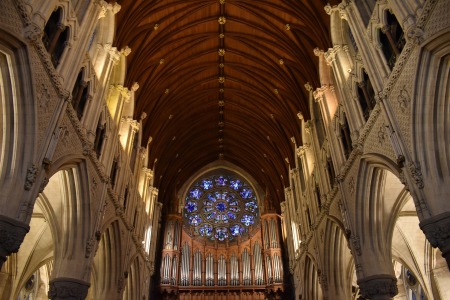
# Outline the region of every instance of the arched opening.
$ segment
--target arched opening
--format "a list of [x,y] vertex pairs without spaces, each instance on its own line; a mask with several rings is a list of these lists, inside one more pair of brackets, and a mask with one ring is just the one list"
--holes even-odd
[[63,25],[63,12],[61,7],[57,7],[55,11],[52,13],[45,26],[43,35],[42,40],[46,49],[50,56],[54,67],[56,68],[60,62],[63,53],[69,36],[69,27]]
[[386,22],[385,26],[379,29],[379,36],[382,47],[382,50],[388,65],[392,71],[393,67],[394,69],[395,64],[399,57],[406,43],[403,30],[398,21],[395,15],[393,15],[389,10],[385,10],[385,18]]

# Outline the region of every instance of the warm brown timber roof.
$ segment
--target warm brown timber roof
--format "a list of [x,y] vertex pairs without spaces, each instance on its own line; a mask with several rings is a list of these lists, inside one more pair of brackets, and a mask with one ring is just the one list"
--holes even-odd
[[160,201],[170,201],[189,177],[206,165],[220,159],[230,162],[250,173],[261,187],[270,194],[270,198],[277,208],[284,197],[284,187],[289,185],[288,181],[289,163],[295,166],[294,145],[290,138],[295,137],[297,144],[301,143],[301,129],[297,113],[301,111],[305,117],[309,117],[308,96],[303,84],[310,82],[313,87],[318,87],[318,59],[313,52],[314,48],[326,49],[330,47],[329,18],[323,8],[329,0],[165,0],[157,1],[145,0],[117,1],[122,7],[118,15],[116,44],[119,48],[129,46],[132,51],[127,60],[127,86],[131,86],[134,81],[140,85],[137,95],[135,118],[146,112],[147,116],[143,124],[143,147],[152,137],[149,154],[150,168],[155,168],[155,185],[160,189]]

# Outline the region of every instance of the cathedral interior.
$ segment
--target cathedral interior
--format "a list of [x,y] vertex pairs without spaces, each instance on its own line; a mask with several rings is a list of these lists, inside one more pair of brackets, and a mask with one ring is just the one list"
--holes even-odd
[[0,13],[0,300],[102,300],[178,299],[185,300],[277,300],[286,299],[319,300],[431,300],[450,299],[450,0],[29,0],[1,0]]

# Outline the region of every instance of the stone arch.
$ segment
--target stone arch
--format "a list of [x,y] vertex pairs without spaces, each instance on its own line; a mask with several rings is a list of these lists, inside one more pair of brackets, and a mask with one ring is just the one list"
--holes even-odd
[[[354,231],[349,236],[355,256],[356,263],[360,266],[357,270],[358,284],[362,295],[367,298],[378,297],[394,297],[397,293],[396,279],[392,263],[392,237],[395,225],[395,220],[397,216],[402,198],[398,196],[405,194],[405,188],[399,179],[400,172],[397,166],[389,159],[380,155],[371,154],[362,156],[359,169],[355,205],[355,218]],[[383,283],[386,289],[377,291],[372,287]],[[373,257],[379,258],[375,261]]]
[[412,158],[412,162],[407,162],[407,166],[411,173],[414,181],[410,188],[415,190],[422,189],[425,196],[425,201],[432,216],[450,212],[450,203],[445,201],[450,193],[450,123],[449,70],[448,66],[450,59],[450,32],[447,28],[446,32],[441,32],[425,41],[419,57],[418,67],[416,72],[417,76],[411,106],[411,114]]
[[[51,176],[49,183],[44,191],[55,195],[60,194],[60,198],[50,201],[51,207],[55,211],[56,223],[59,227],[55,247],[55,271],[52,277],[72,277],[88,282],[90,277],[90,270],[85,269],[89,264],[87,259],[90,255],[86,245],[92,236],[92,229],[93,223],[90,204],[89,179],[86,163],[82,160],[64,163],[58,160],[55,165],[57,172]],[[85,261],[85,264],[81,263],[76,267],[68,265],[68,261],[76,258],[81,262]]]
[[[391,173],[398,179],[399,171],[397,167],[394,163],[384,156],[371,154],[362,157],[357,178],[359,178],[356,189],[355,214],[355,227],[361,241],[361,247],[369,246],[370,250],[381,255],[387,253],[390,248],[388,232],[388,226],[393,216],[392,209],[395,204],[395,199],[387,201],[384,197],[384,190],[386,183],[387,172]],[[371,241],[378,241],[377,246]],[[388,242],[383,245],[381,241]],[[390,257],[386,259],[390,262]]]
[[[52,281],[62,278],[68,278],[84,285],[83,290],[86,294],[89,286],[90,264],[86,251],[91,227],[89,198],[87,178],[87,171],[83,161],[57,164],[54,170],[50,170],[50,178],[48,184],[36,200],[33,211],[30,217],[30,233],[25,238],[20,250],[15,257],[19,272],[12,285],[12,293],[16,299],[30,277],[44,267],[49,271],[45,278],[46,285],[36,292],[45,293],[49,284],[51,292],[54,287]],[[72,263],[77,260],[77,264]]]
[[335,218],[327,217],[325,221],[325,233],[322,242],[328,245],[327,247],[322,247],[323,267],[323,271],[326,277],[328,295],[335,295],[340,299],[350,299],[351,293],[351,279],[348,278],[347,274],[354,269],[351,263],[353,259],[349,249],[347,241],[345,237],[345,233],[344,224]]
[[[92,293],[92,299],[113,299],[118,297],[118,295],[121,291],[113,288],[119,285],[118,284],[123,277],[124,252],[120,230],[120,223],[118,219],[115,219],[106,227],[101,236],[96,254],[93,263],[93,273],[92,280],[93,284]],[[104,276],[104,274],[109,274],[108,276]]]
[[133,300],[138,299],[145,298],[146,291],[140,289],[143,285],[138,281],[145,279],[145,272],[142,261],[137,255],[132,259],[126,278],[126,284],[123,295],[123,300]]
[[320,284],[320,274],[319,276],[317,265],[313,257],[307,254],[305,259],[305,263],[303,277],[304,288],[303,292],[302,299],[320,300],[323,299],[323,295],[322,288]]
[[[11,203],[11,195],[14,194],[14,199],[24,199],[26,192],[37,187],[32,185],[36,181],[39,170],[39,166],[33,164],[37,157],[36,147],[31,147],[37,143],[37,102],[34,97],[32,87],[32,81],[29,58],[26,45],[9,33],[0,29],[0,57],[3,61],[1,65],[6,67],[0,69],[0,79],[2,87],[0,94],[0,185],[1,192],[0,199],[0,215],[4,215],[24,222],[27,216],[18,214],[20,202]],[[17,188],[17,184],[24,186],[20,189]]]

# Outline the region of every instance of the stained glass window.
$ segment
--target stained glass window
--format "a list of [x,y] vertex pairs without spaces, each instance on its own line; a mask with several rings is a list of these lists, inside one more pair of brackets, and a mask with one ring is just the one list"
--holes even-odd
[[183,215],[187,226],[193,228],[193,234],[203,237],[211,241],[215,240],[220,242],[233,240],[237,237],[248,235],[250,229],[259,219],[259,214],[256,196],[252,188],[243,180],[230,176],[218,175],[220,176],[210,176],[197,181],[189,190],[185,199]]

